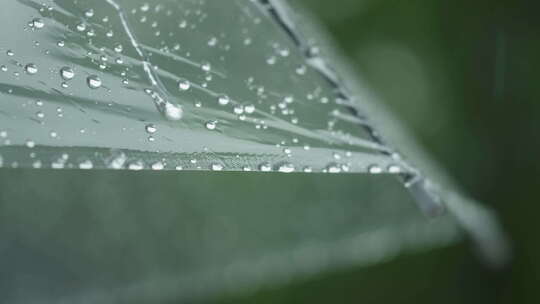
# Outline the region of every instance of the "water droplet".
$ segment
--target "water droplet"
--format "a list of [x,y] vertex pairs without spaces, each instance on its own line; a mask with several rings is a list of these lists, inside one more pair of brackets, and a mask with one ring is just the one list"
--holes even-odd
[[82,169],[87,169],[85,170],[91,169],[93,168],[93,164],[91,160],[86,160],[79,163],[79,168]]
[[387,169],[388,172],[391,173],[396,174],[401,172],[401,170],[400,166],[396,165],[389,165]]
[[97,76],[96,75],[92,75],[87,77],[87,85],[92,89],[96,89],[100,87],[101,87],[102,83],[101,79]]
[[42,162],[39,160],[37,160],[33,162],[32,165],[33,168],[38,169],[42,168]]
[[334,163],[330,163],[326,168],[327,172],[332,173],[339,173],[341,172],[341,168],[338,164]]
[[163,170],[164,168],[164,164],[160,161],[157,162],[152,164],[151,167],[152,170]]
[[65,46],[65,42],[62,40],[61,40],[57,42],[57,45],[60,47],[64,47]]
[[149,124],[145,126],[146,132],[150,134],[152,134],[156,132],[157,130],[156,126],[153,124]]
[[237,105],[235,106],[234,106],[233,110],[235,114],[239,114],[237,115],[244,113],[244,107],[241,105]]
[[184,79],[183,79],[178,82],[178,86],[179,90],[185,91],[189,89],[191,85],[189,81]]
[[217,126],[217,121],[209,121],[205,123],[205,127],[209,130],[215,130]]
[[131,170],[136,170],[134,171],[142,170],[144,168],[144,164],[140,161],[136,161],[134,162],[133,162],[128,165],[128,169]]
[[173,104],[169,102],[167,102],[164,106],[164,112],[163,112],[166,118],[170,120],[179,120],[181,119],[183,115],[183,111],[180,105]]
[[289,163],[286,163],[279,165],[278,170],[280,172],[286,173],[290,173],[295,171],[295,168],[293,164]]
[[6,52],[7,56],[11,56],[9,57],[14,56],[14,52],[11,50],[7,50]]
[[211,67],[210,63],[206,62],[201,64],[201,69],[206,72],[209,72],[211,69]]
[[226,95],[221,95],[219,96],[218,97],[218,103],[221,105],[225,105],[229,104],[230,100],[230,98]]
[[74,78],[75,74],[72,68],[68,67],[62,67],[60,70],[60,74],[63,79],[66,80],[70,80]]
[[79,23],[80,24],[77,24],[76,28],[78,31],[82,31],[81,32],[86,30],[86,24],[84,23]]
[[125,163],[127,159],[127,156],[122,152],[112,158],[108,165],[109,168],[118,170],[123,168]]
[[272,168],[270,164],[266,162],[259,165],[259,170],[264,172],[268,172],[272,170]]
[[114,47],[114,51],[118,53],[121,53],[123,50],[123,46],[120,44],[116,44]]
[[8,69],[7,66],[3,65],[1,66],[0,67],[1,71],[5,72],[9,70]]
[[94,10],[92,9],[87,9],[84,13],[86,17],[88,17],[89,18],[94,16]]
[[255,110],[255,106],[253,105],[247,105],[244,107],[244,111],[249,114],[252,114]]
[[212,165],[211,163],[211,170],[214,171],[222,171],[223,169],[223,165],[217,163],[213,163]]
[[378,174],[382,173],[382,171],[381,167],[380,167],[376,165],[370,165],[368,168],[368,172],[371,174]]
[[35,146],[35,142],[31,140],[27,140],[26,142],[26,146],[29,148],[34,148]]
[[32,27],[36,29],[40,29],[44,27],[45,25],[45,24],[43,20],[39,18],[36,18],[32,20],[31,25]]
[[36,65],[32,63],[30,63],[25,66],[25,70],[28,74],[32,75],[37,73],[38,71],[38,69]]

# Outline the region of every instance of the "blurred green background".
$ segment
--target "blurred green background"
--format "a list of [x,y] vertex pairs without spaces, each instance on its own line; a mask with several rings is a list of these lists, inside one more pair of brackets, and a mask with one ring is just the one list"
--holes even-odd
[[492,270],[485,268],[471,253],[467,245],[402,257],[381,266],[340,272],[286,288],[261,292],[254,296],[234,298],[226,303],[418,303],[540,303],[537,287],[540,283],[540,244],[537,232],[536,218],[540,209],[539,148],[540,90],[537,74],[540,69],[540,22],[537,1],[442,1],[420,0],[407,1],[351,0],[330,1],[320,0],[302,0],[302,4],[322,21],[354,65],[355,69],[371,84],[384,100],[409,126],[426,149],[474,197],[492,206],[497,212],[513,243],[514,254],[512,262],[504,269]]

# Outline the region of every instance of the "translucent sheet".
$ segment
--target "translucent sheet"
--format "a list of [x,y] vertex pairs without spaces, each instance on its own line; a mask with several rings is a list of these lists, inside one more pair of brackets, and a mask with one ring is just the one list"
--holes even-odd
[[[306,171],[401,172],[401,160],[392,158],[390,149],[374,139],[351,99],[329,82],[270,13],[266,6],[255,1],[163,1],[149,5],[143,1],[103,1],[98,2],[56,1],[52,2],[10,1],[2,12],[3,28],[0,86],[3,101],[0,106],[3,162],[6,167],[52,167],[215,170]],[[14,13],[19,24],[10,26]]]

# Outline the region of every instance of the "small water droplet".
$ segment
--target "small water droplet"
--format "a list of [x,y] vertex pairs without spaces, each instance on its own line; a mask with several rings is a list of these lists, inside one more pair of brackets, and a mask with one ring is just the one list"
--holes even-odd
[[142,170],[144,168],[144,164],[140,161],[136,161],[129,164],[128,165],[128,169],[131,170],[136,170],[134,171]]
[[150,134],[154,134],[157,130],[156,126],[153,124],[147,124],[145,127],[146,132]]
[[268,163],[266,162],[259,165],[259,170],[264,172],[268,172],[272,170],[272,166]]
[[382,171],[381,167],[380,167],[376,165],[370,165],[368,168],[368,172],[371,174],[378,174],[382,173]]
[[295,171],[295,168],[293,164],[289,163],[286,163],[279,165],[278,170],[280,172],[286,173],[290,173]]
[[330,163],[326,168],[327,172],[332,173],[339,173],[341,172],[341,168],[338,164],[334,163]]
[[27,73],[31,75],[36,74],[38,71],[38,69],[36,65],[32,63],[30,63],[26,65],[25,68],[26,73]]
[[185,91],[189,89],[191,85],[189,81],[184,79],[182,79],[178,82],[178,86],[179,90],[184,91]]
[[32,20],[31,25],[32,27],[36,29],[40,29],[44,27],[45,25],[45,24],[43,20],[39,18],[36,18]]
[[35,142],[31,140],[27,140],[26,142],[26,146],[29,148],[34,148],[35,146]]
[[217,126],[217,121],[209,121],[205,123],[205,127],[209,130],[215,130]]
[[401,170],[400,166],[396,165],[389,165],[387,169],[388,172],[391,173],[396,174],[401,172]]
[[180,105],[173,104],[169,102],[167,102],[164,106],[164,112],[163,112],[166,118],[170,120],[179,120],[181,119],[183,115],[183,111]]
[[90,8],[91,9],[88,9],[84,12],[85,16],[89,18],[94,16],[94,10]]
[[91,160],[86,160],[84,161],[83,161],[79,163],[79,167],[80,169],[84,169],[86,170],[91,169],[93,168],[93,164]]
[[221,105],[225,105],[229,104],[230,100],[230,98],[226,95],[221,95],[219,96],[218,97],[218,103]]
[[121,53],[123,50],[123,46],[120,44],[116,44],[114,47],[114,51],[118,53]]
[[60,70],[60,74],[63,79],[66,80],[70,80],[74,78],[75,74],[72,68],[68,67],[62,67]]
[[206,72],[209,72],[211,70],[211,66],[210,63],[206,62],[205,62],[201,64],[201,69]]
[[100,87],[101,87],[102,83],[101,79],[97,76],[95,75],[91,75],[87,77],[87,85],[92,89],[96,89]]
[[244,107],[244,111],[249,114],[252,114],[255,110],[255,106],[253,105],[247,105]]
[[164,169],[164,165],[161,161],[157,161],[159,162],[156,162],[151,165],[151,169],[154,170],[162,170]]
[[217,163],[213,163],[212,165],[211,163],[211,170],[214,171],[222,171],[223,169],[223,165]]
[[80,24],[77,24],[76,28],[78,31],[82,31],[81,32],[86,30],[86,24],[84,23],[79,23]]

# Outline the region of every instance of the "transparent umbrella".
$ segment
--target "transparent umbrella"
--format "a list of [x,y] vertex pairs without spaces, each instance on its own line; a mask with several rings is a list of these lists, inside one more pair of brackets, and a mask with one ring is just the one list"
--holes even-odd
[[[443,246],[469,235],[491,265],[501,264],[507,256],[504,240],[490,211],[468,198],[425,154],[358,76],[352,74],[323,32],[312,20],[295,12],[283,1],[125,0],[78,1],[67,0],[39,1],[23,0],[6,2],[1,12],[0,77],[0,190],[0,250],[3,254],[0,290],[9,303],[159,302],[169,300],[206,301],[226,292],[271,286],[331,269],[376,263],[404,251]],[[133,172],[141,170],[172,171],[167,173]],[[428,215],[439,216],[428,220],[414,205]]]

